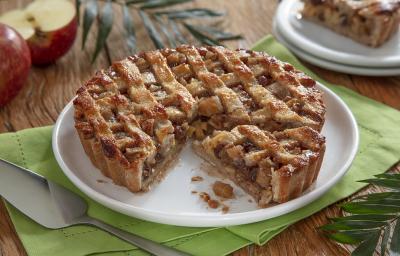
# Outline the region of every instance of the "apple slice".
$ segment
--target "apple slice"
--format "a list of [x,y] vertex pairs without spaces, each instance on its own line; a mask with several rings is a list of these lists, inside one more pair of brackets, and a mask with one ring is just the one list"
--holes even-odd
[[75,40],[78,27],[75,7],[72,3],[66,0],[36,0],[28,5],[25,9],[19,10],[12,10],[0,16],[0,22],[9,25],[18,31],[27,42],[31,52],[32,63],[38,65],[45,65],[53,62],[65,54],[70,48]]

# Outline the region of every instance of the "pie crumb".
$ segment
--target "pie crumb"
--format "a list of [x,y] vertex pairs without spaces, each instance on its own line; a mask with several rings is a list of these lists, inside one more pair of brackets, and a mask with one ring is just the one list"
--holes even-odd
[[205,192],[201,192],[200,191],[199,196],[202,200],[208,204],[208,205],[207,210],[208,208],[208,207],[214,209],[218,208],[220,204],[220,202],[216,200],[212,199],[211,198],[209,194]]
[[208,203],[207,201],[209,207],[214,209],[218,208],[219,204],[219,202],[215,200],[211,200],[213,199],[209,200],[208,199]]
[[199,195],[201,199],[203,199],[204,202],[208,202],[210,200],[210,196],[205,192],[201,192]]
[[98,179],[97,182],[100,183],[107,183],[107,181],[100,179]]
[[199,192],[195,191],[191,191],[192,194],[197,194]]
[[228,206],[224,205],[222,209],[222,213],[225,214],[229,212],[230,208]]
[[203,177],[199,176],[193,176],[191,179],[192,182],[203,181]]
[[224,183],[220,181],[216,181],[213,185],[213,190],[216,195],[223,198],[232,198],[234,197],[233,188],[230,184]]

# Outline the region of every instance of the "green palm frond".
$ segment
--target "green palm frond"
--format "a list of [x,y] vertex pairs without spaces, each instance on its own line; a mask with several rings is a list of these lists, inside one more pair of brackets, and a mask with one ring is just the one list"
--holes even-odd
[[[185,3],[192,2],[195,0],[88,0],[75,0],[76,6],[78,13],[83,7],[83,17],[77,17],[81,21],[82,29],[82,49],[84,48],[88,38],[90,29],[95,22],[98,26],[95,50],[92,57],[92,62],[96,59],[105,45],[112,28],[115,19],[118,15],[114,15],[114,5],[122,7],[122,22],[125,33],[122,34],[124,37],[129,50],[132,55],[135,51],[139,40],[136,36],[137,29],[133,22],[133,13],[136,12],[142,21],[147,33],[154,44],[155,48],[176,47],[177,45],[194,41],[203,45],[222,45],[221,42],[227,40],[236,40],[243,37],[221,30],[216,23],[211,23],[206,26],[207,22],[225,15],[225,13],[205,8],[191,8],[175,10],[169,8],[165,10],[166,7],[176,6]],[[202,25],[200,26],[192,23],[192,20],[202,19]]]
[[360,196],[355,198],[351,201],[341,205],[342,210],[350,215],[332,219],[332,223],[319,227],[329,238],[341,243],[358,245],[352,253],[355,256],[363,256],[374,255],[375,251],[379,251],[381,255],[391,255],[400,256],[400,174],[381,174],[374,177],[376,178],[359,181],[390,189],[388,192],[374,193]]

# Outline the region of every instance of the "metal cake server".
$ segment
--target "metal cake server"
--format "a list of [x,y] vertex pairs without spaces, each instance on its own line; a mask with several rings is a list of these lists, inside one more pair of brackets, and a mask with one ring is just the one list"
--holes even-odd
[[95,226],[116,236],[125,241],[130,243],[155,255],[172,256],[177,256],[188,255],[174,249],[116,228],[101,221],[88,216],[86,213],[87,209],[87,204],[81,197],[67,189],[60,186],[31,171],[18,166],[4,160],[0,159],[0,195],[20,211],[38,223],[48,228],[53,229],[63,228],[74,225],[85,224]]

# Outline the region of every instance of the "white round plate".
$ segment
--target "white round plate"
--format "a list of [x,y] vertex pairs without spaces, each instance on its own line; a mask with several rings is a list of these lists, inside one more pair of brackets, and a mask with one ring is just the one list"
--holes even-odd
[[284,0],[278,8],[276,15],[276,19],[278,27],[282,34],[287,38],[290,43],[307,52],[323,59],[349,65],[367,67],[400,67],[400,32],[397,32],[388,42],[377,48],[373,48],[365,46],[322,26],[298,17],[300,17],[299,12],[304,4],[299,0]]
[[289,49],[296,55],[302,59],[317,66],[325,68],[331,70],[348,74],[362,75],[369,76],[380,76],[378,77],[387,76],[395,76],[400,75],[400,68],[371,68],[355,66],[346,65],[328,61],[324,59],[319,58],[306,52],[291,44],[287,39],[281,32],[278,27],[276,21],[274,21],[273,29],[273,33],[277,40]]
[[[84,151],[74,127],[73,113],[74,111],[72,101],[67,105],[59,116],[53,131],[53,150],[59,165],[68,178],[82,191],[92,199],[116,211],[145,220],[172,225],[197,227],[224,226],[244,224],[260,221],[288,213],[306,205],[318,198],[339,181],[349,168],[356,154],[358,147],[359,136],[356,122],[350,110],[338,96],[322,85],[317,85],[324,93],[324,100],[327,107],[326,120],[322,133],[326,136],[327,146],[323,163],[316,184],[301,196],[288,202],[263,209],[258,208],[252,199],[238,187],[233,185],[236,199],[227,200],[223,203],[231,208],[225,215],[220,209],[211,209],[200,199],[198,194],[192,194],[192,191],[207,192],[215,199],[211,186],[215,180],[220,179],[206,174],[203,161],[193,153],[190,146],[185,147],[181,154],[178,163],[168,173],[161,183],[154,185],[150,191],[146,193],[135,194],[120,186],[114,185],[111,180],[103,176],[100,171],[93,166]],[[205,179],[201,182],[191,182],[192,176],[201,176]]]

